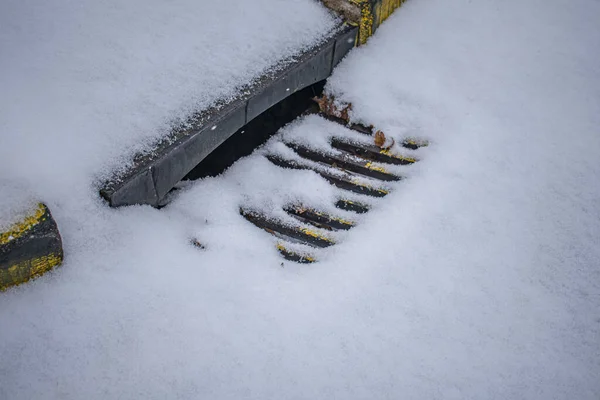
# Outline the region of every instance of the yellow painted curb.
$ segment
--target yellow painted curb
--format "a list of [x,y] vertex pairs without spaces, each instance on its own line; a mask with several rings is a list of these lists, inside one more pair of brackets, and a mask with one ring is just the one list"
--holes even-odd
[[404,0],[348,0],[353,4],[357,5],[360,9],[359,33],[357,41],[357,45],[362,45],[366,43],[368,39],[385,20],[398,8],[406,1]]
[[0,290],[4,291],[9,287],[21,284],[41,275],[62,263],[63,258],[62,241],[55,222],[49,210],[45,205],[40,203],[35,211],[21,221],[11,226],[4,232],[0,232]]

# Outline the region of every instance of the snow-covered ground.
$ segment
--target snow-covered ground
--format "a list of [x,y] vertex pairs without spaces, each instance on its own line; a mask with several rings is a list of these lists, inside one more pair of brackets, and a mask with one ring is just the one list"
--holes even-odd
[[[242,203],[275,210],[282,202],[297,199],[329,207],[335,189],[307,172],[277,169],[262,158],[263,149],[233,166],[223,176],[195,182],[162,211],[143,206],[111,210],[94,197],[92,188],[76,189],[79,198],[69,199],[71,185],[91,185],[82,178],[100,170],[102,162],[71,165],[66,154],[56,160],[39,150],[56,144],[38,132],[50,115],[70,127],[85,126],[83,118],[95,113],[98,97],[90,97],[85,116],[63,110],[53,96],[71,96],[66,80],[48,88],[31,83],[32,99],[52,107],[36,118],[24,118],[18,95],[11,104],[2,94],[2,105],[18,111],[26,130],[10,143],[23,144],[8,151],[5,118],[1,119],[1,158],[29,160],[52,176],[66,174],[63,198],[55,191],[47,197],[64,236],[66,263],[53,273],[0,295],[0,398],[113,398],[318,399],[477,398],[596,399],[600,397],[600,177],[600,55],[600,3],[592,0],[553,1],[411,0],[390,18],[365,47],[355,50],[336,70],[327,89],[354,105],[354,119],[372,123],[394,137],[415,136],[430,138],[432,145],[420,151],[420,163],[405,169],[409,179],[395,184],[393,193],[373,203],[373,209],[314,265],[282,264],[270,236],[239,217],[238,208]],[[341,127],[311,116],[284,129],[282,136],[318,143]],[[116,103],[109,122],[114,127],[160,126],[162,119],[132,121],[125,111],[155,101],[153,88],[124,108]],[[73,133],[70,151],[116,157],[111,141],[83,140]],[[28,69],[3,62],[3,85],[28,74]],[[29,183],[27,171],[2,163],[1,174]],[[161,112],[163,118],[189,96],[168,92],[174,101]],[[309,1],[293,1],[278,11],[294,13],[289,7],[310,8]],[[38,79],[55,82],[38,59]],[[208,246],[204,252],[188,244],[193,236]],[[266,149],[282,150],[274,139]],[[36,145],[29,154],[26,144]]]

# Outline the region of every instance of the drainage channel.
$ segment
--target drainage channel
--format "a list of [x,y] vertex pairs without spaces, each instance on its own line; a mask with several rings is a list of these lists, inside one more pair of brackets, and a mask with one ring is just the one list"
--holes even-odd
[[[294,151],[300,159],[289,159],[277,154],[266,154],[265,157],[275,166],[296,170],[306,170],[314,172],[316,179],[323,178],[342,192],[363,195],[364,203],[341,198],[333,205],[338,209],[358,214],[367,213],[371,207],[367,199],[385,197],[403,177],[387,170],[386,166],[405,166],[418,162],[418,158],[394,154],[389,149],[359,141],[354,142],[347,139],[333,136],[330,141],[330,149],[326,151],[302,144],[281,140],[286,146]],[[318,261],[317,251],[335,245],[336,241],[332,235],[337,231],[347,231],[356,226],[356,222],[350,219],[332,215],[320,210],[296,204],[284,207],[284,211],[295,219],[296,223],[292,223],[240,206],[240,213],[245,219],[259,228],[271,233],[277,240],[277,248],[282,257],[287,260],[305,264]],[[371,136],[373,129],[360,125],[348,125],[344,119],[321,113],[326,119],[340,124],[349,129]],[[410,152],[427,145],[428,142],[411,139],[399,144]],[[298,251],[289,247],[295,243],[314,250]]]

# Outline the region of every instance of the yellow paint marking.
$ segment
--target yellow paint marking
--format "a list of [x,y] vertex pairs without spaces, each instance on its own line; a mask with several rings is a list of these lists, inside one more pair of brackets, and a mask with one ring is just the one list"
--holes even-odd
[[35,258],[17,263],[6,269],[0,269],[0,291],[5,291],[8,287],[18,285],[26,282],[33,278],[40,276],[62,262],[62,256],[52,253],[45,256]]
[[359,7],[361,12],[361,18],[359,24],[359,34],[357,40],[357,45],[362,45],[366,43],[369,37],[373,34],[375,29],[393,13],[395,9],[401,6],[404,0],[381,0],[372,5],[372,0],[348,0]]
[[389,192],[387,190],[378,188],[375,188],[369,185],[364,184],[359,181],[360,180],[354,179],[350,181],[356,185],[368,189],[377,191],[381,193],[389,194]]
[[0,245],[4,245],[24,235],[32,228],[36,225],[45,220],[44,216],[46,213],[47,209],[45,205],[40,203],[38,207],[34,213],[23,220],[15,224],[8,228],[7,232],[0,233]]
[[289,250],[283,245],[281,243],[277,243],[277,248],[279,251],[291,254],[296,255],[310,262],[314,262],[317,260],[316,259],[308,255],[299,253]]
[[379,25],[383,22],[394,12],[396,8],[400,7],[405,0],[382,0],[378,15],[377,25]]
[[393,154],[388,150],[386,149],[382,149],[381,151],[380,149],[380,154],[383,154],[397,159],[407,161],[405,162],[413,163],[417,162],[417,159],[414,158],[401,156]]
[[328,242],[333,243],[333,241],[327,237],[320,234],[319,233],[307,228],[300,228],[301,231],[307,235],[308,235],[315,238],[327,241]]
[[[331,220],[339,222],[343,224],[353,226],[354,224],[353,222],[340,218],[327,215],[327,214],[315,210],[311,210],[314,214],[320,216],[324,218],[327,218]],[[350,202],[348,201],[348,203],[352,203]]]
[[351,221],[346,220],[341,218],[333,217],[335,218],[331,218],[331,219],[336,221],[345,225],[352,226],[354,226],[354,223]]
[[365,167],[371,170],[380,172],[385,173],[389,173],[385,168],[378,166],[372,164],[374,163],[371,162],[369,162],[365,164]]
[[362,45],[366,43],[367,39],[373,34],[373,26],[374,20],[373,15],[371,9],[371,4],[370,0],[349,0],[360,8],[361,12],[361,19],[359,25],[358,45]]
[[405,142],[404,143],[420,147],[425,147],[429,145],[429,142],[426,140],[411,139],[407,139],[403,141]]

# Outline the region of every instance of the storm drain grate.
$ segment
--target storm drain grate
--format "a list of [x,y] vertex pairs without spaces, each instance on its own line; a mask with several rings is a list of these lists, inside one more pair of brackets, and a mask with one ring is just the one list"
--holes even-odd
[[[368,203],[368,197],[385,197],[393,188],[389,186],[404,178],[386,167],[408,165],[418,162],[417,158],[393,154],[389,149],[358,141],[354,142],[345,138],[333,137],[330,141],[330,149],[326,150],[312,148],[308,145],[291,142],[283,142],[299,157],[291,158],[269,153],[265,156],[271,163],[282,168],[311,171],[341,190],[365,196],[365,203],[340,197],[334,205],[338,209],[358,214],[367,213],[371,207]],[[256,226],[268,232],[278,239],[277,249],[284,259],[304,264],[316,262],[318,249],[326,248],[337,244],[333,234],[338,231],[347,231],[355,227],[355,222],[302,204],[293,204],[282,208],[289,217],[286,221],[250,209],[240,208],[240,214],[247,220]],[[329,120],[366,135],[373,135],[373,128],[358,124],[347,124],[346,120],[334,116],[320,114]],[[403,147],[410,150],[416,150],[429,144],[425,141],[411,139],[398,143]],[[296,250],[300,248],[309,250]]]

